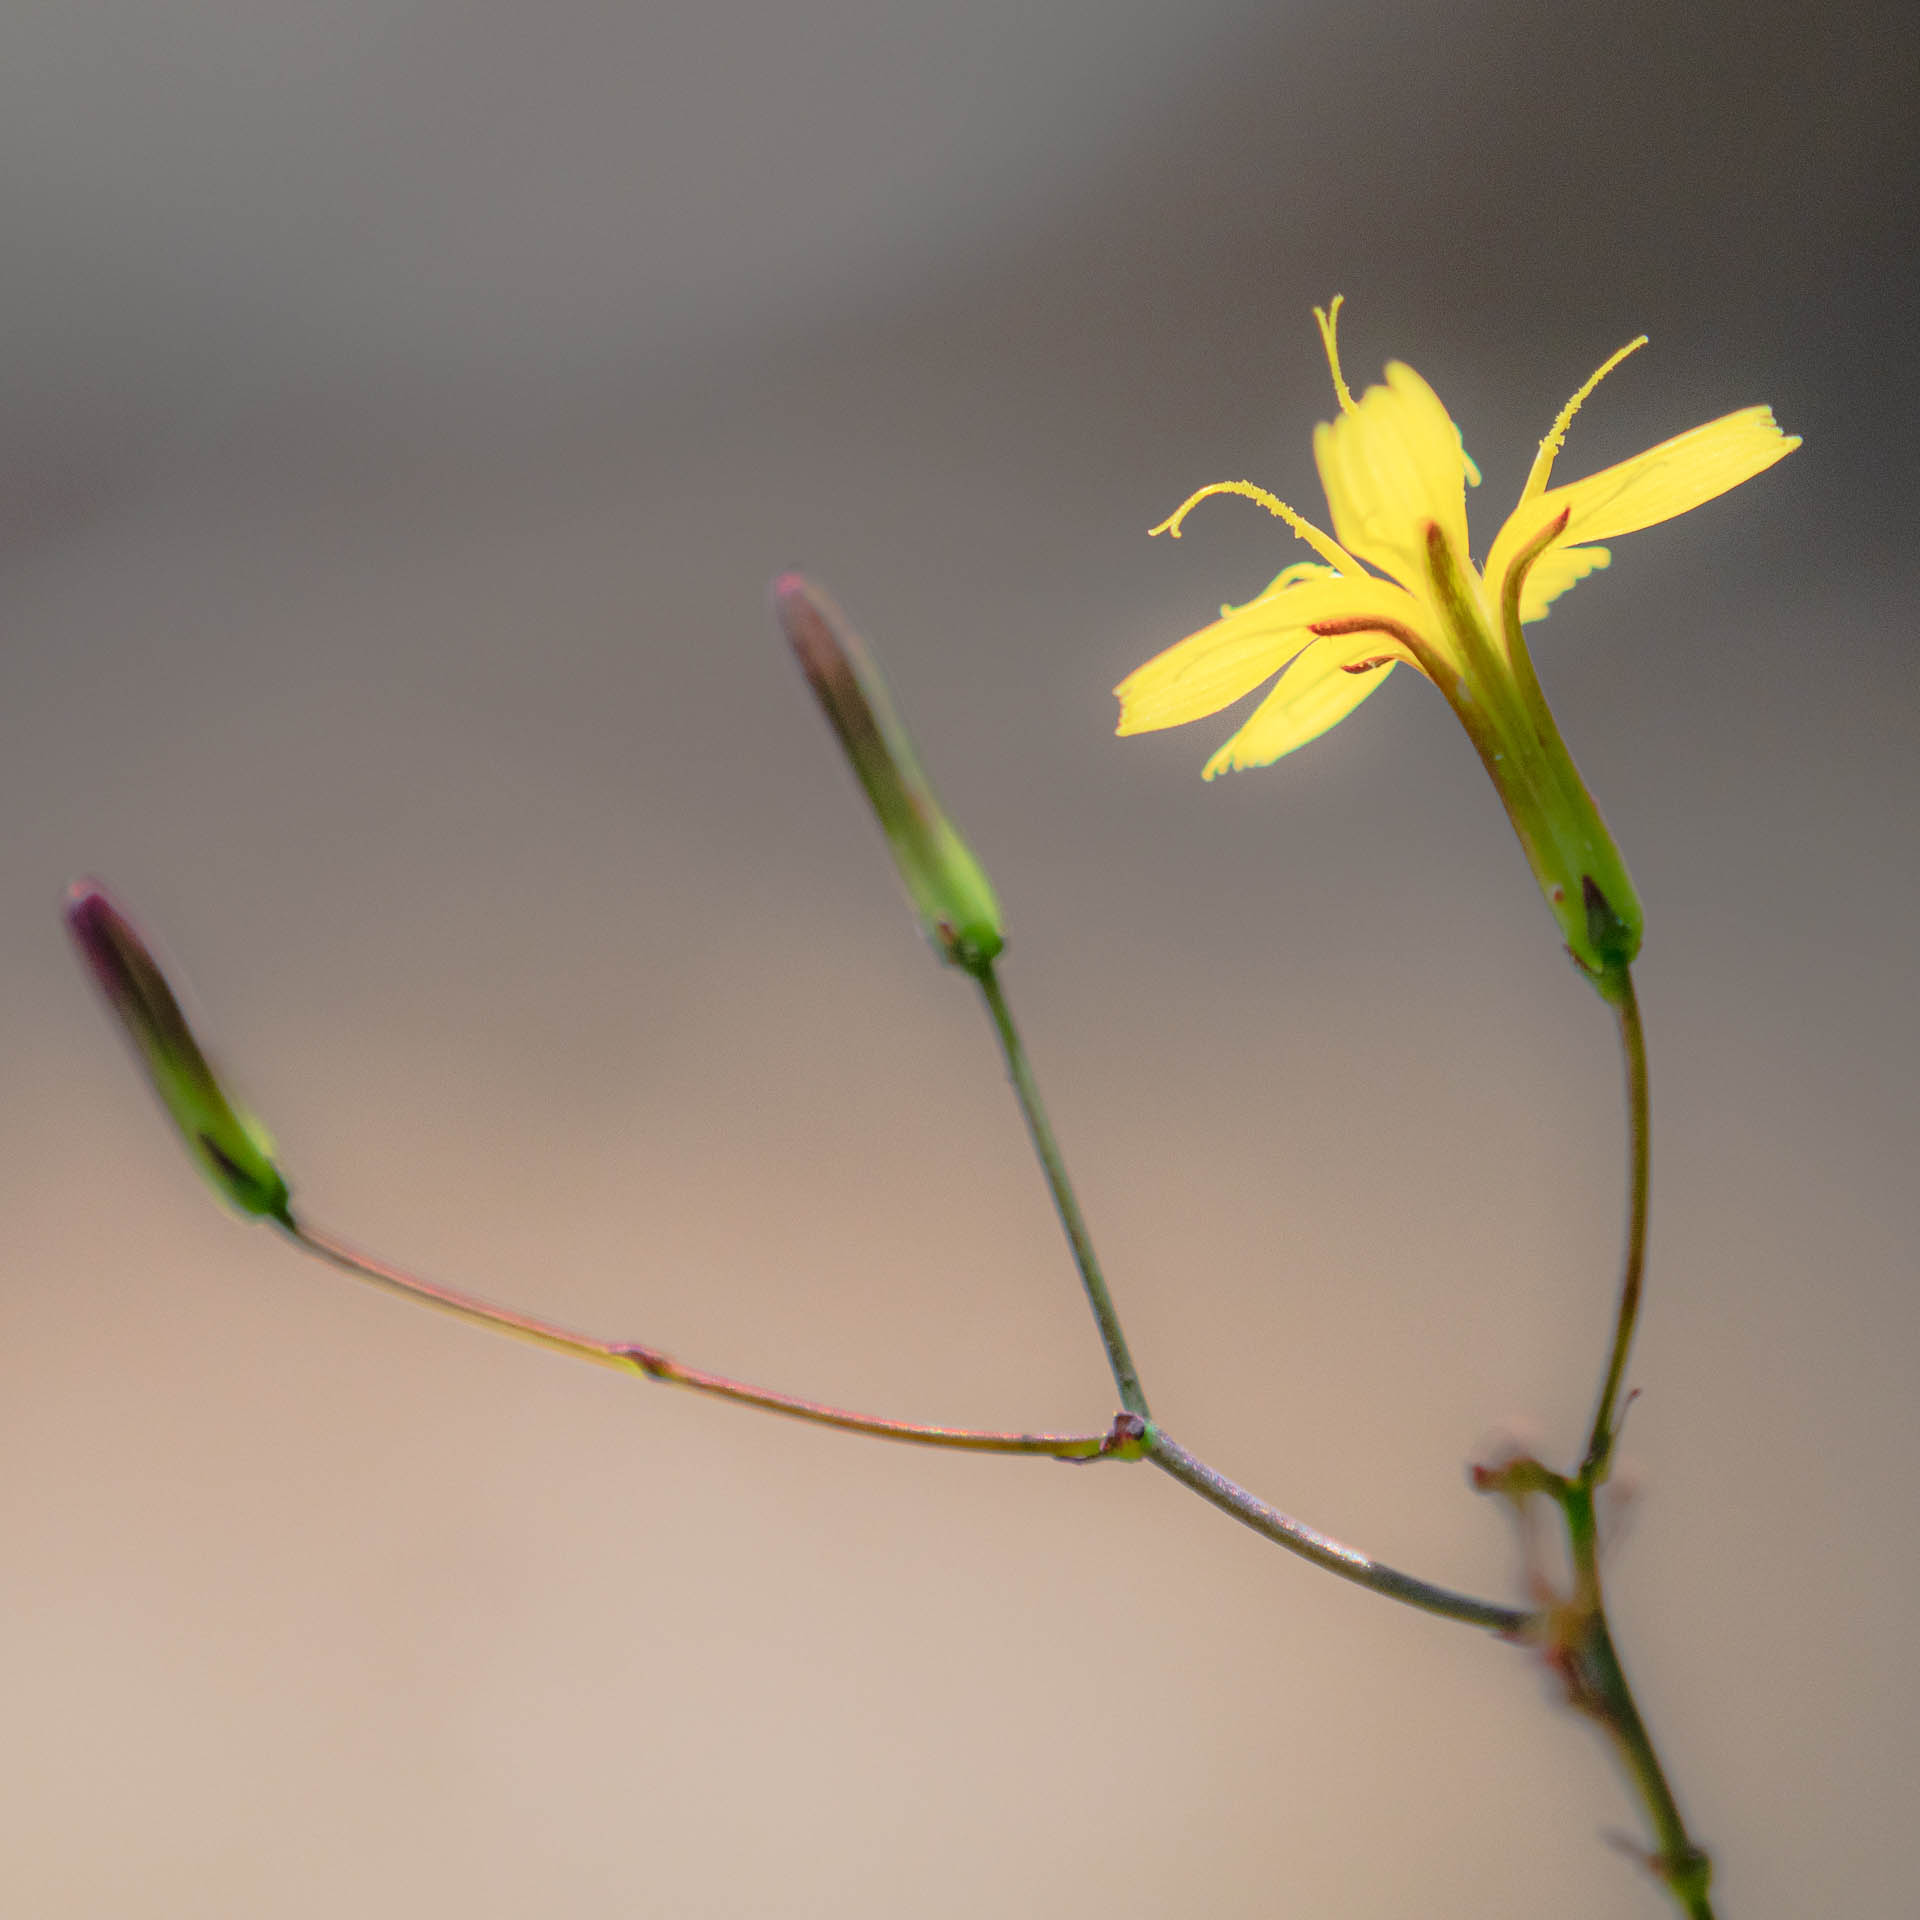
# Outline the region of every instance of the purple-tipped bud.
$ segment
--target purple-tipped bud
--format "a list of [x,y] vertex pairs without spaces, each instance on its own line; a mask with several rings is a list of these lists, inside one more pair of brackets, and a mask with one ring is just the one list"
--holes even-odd
[[947,961],[973,972],[985,967],[1005,946],[999,907],[985,873],[939,804],[874,662],[832,601],[797,572],[776,579],[772,595],[776,616],[877,815],[899,873],[937,951]]
[[166,981],[138,933],[95,882],[81,880],[69,889],[65,913],[68,927],[99,988],[130,1039],[153,1088],[215,1192],[245,1213],[290,1221],[288,1185],[273,1161],[271,1143],[262,1129],[230,1102]]

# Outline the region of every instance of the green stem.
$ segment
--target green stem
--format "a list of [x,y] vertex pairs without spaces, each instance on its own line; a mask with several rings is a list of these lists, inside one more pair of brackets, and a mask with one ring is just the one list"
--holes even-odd
[[1648,1067],[1643,1025],[1630,969],[1622,965],[1604,976],[1600,989],[1615,1009],[1623,1056],[1628,1124],[1628,1217],[1623,1272],[1613,1337],[1583,1461],[1573,1479],[1555,1479],[1550,1489],[1566,1521],[1574,1581],[1573,1599],[1556,1634],[1561,1672],[1574,1705],[1603,1726],[1652,1826],[1658,1847],[1647,1863],[1688,1920],[1712,1920],[1710,1859],[1691,1837],[1633,1694],[1609,1629],[1602,1580],[1594,1495],[1610,1471],[1625,1377],[1643,1293],[1650,1182],[1650,1113]]
[[991,961],[984,961],[969,969],[978,985],[994,1025],[1007,1070],[1094,1316],[1124,1410],[1145,1419],[1149,1410],[1140,1379],[1024,1049]]
[[789,1396],[684,1365],[654,1348],[581,1334],[414,1276],[289,1217],[280,1226],[298,1248],[361,1280],[455,1316],[553,1350],[653,1380],[816,1425],[921,1446],[979,1453],[1024,1455],[1083,1461],[1105,1456],[1138,1457],[1131,1432],[1084,1435],[1032,1434],[936,1427],[891,1421]]
[[1395,1570],[1275,1509],[1199,1460],[1150,1423],[1143,1436],[1146,1457],[1176,1480],[1244,1524],[1319,1567],[1388,1598],[1444,1618],[1510,1635],[1522,1633],[1534,1619],[1530,1613],[1457,1593]]
[[1577,1602],[1565,1650],[1565,1675],[1574,1704],[1604,1726],[1623,1768],[1644,1805],[1659,1847],[1647,1863],[1688,1920],[1714,1920],[1710,1897],[1711,1861],[1689,1834],[1672,1789],[1628,1683],[1611,1636],[1604,1606],[1592,1488],[1569,1482],[1559,1496],[1568,1527]]
[[1616,1435],[1618,1405],[1641,1303],[1644,1273],[1650,1184],[1650,1116],[1648,1070],[1644,1032],[1630,969],[1623,967],[1607,982],[1606,993],[1615,1009],[1621,1042],[1626,1082],[1628,1125],[1628,1221],[1621,1288],[1612,1344],[1579,1477],[1585,1488],[1597,1487],[1607,1476]]

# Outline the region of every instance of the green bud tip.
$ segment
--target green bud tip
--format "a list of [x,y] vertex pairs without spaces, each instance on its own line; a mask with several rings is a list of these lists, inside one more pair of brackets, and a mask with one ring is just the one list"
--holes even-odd
[[271,1142],[261,1128],[231,1103],[193,1033],[174,994],[140,935],[96,883],[84,879],[69,888],[65,911],[68,928],[103,995],[131,1041],[150,1082],[215,1193],[244,1213],[291,1223],[288,1185],[273,1160]]
[[946,962],[977,973],[1005,946],[1000,911],[988,878],[938,802],[876,665],[832,601],[797,572],[778,576],[771,590],[776,617],[875,811],[899,873],[935,949]]

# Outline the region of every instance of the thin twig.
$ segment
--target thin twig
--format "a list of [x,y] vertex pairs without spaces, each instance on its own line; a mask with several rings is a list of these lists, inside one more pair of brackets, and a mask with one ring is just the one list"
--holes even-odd
[[1031,1434],[937,1427],[881,1419],[790,1396],[689,1367],[652,1348],[632,1342],[607,1341],[573,1331],[424,1280],[355,1249],[334,1236],[288,1219],[281,1228],[296,1246],[356,1278],[472,1322],[572,1356],[672,1385],[817,1425],[913,1445],[979,1453],[1038,1456],[1080,1461],[1130,1452],[1112,1433],[1085,1435]]
[[1146,1420],[1148,1403],[1087,1227],[1070,1182],[1022,1041],[990,961],[971,969],[993,1022],[1011,1081],[1096,1322],[1123,1407]]
[[1640,1309],[1645,1262],[1650,1184],[1650,1113],[1648,1067],[1644,1033],[1630,969],[1622,967],[1608,996],[1615,1008],[1622,1049],[1627,1098],[1628,1136],[1628,1218],[1623,1270],[1615,1331],[1579,1477],[1590,1488],[1606,1478],[1617,1428],[1616,1413]]
[[1324,1569],[1385,1597],[1436,1615],[1511,1636],[1525,1632],[1534,1617],[1527,1612],[1453,1592],[1387,1566],[1277,1510],[1206,1465],[1155,1426],[1149,1425],[1144,1436],[1145,1456],[1180,1483],[1262,1535]]

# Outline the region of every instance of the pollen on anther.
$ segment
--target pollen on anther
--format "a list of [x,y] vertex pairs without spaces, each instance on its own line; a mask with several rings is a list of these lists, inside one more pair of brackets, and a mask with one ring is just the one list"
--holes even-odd
[[1365,572],[1339,544],[1266,489],[1245,480],[1213,483],[1197,490],[1162,522],[1149,530],[1149,538],[1164,532],[1178,540],[1183,521],[1203,500],[1228,494],[1250,500],[1279,519],[1320,556],[1321,560],[1335,572],[1358,578]]
[[1625,359],[1647,343],[1649,337],[1642,335],[1625,345],[1609,357],[1572,396],[1556,417],[1546,437],[1542,440],[1521,495],[1522,504],[1544,490],[1558,452],[1561,448],[1572,420],[1584,402],[1611,371]]
[[1339,404],[1343,412],[1356,411],[1356,404],[1342,373],[1337,346],[1337,320],[1345,296],[1336,293],[1326,309],[1315,308],[1315,315],[1321,334]]

